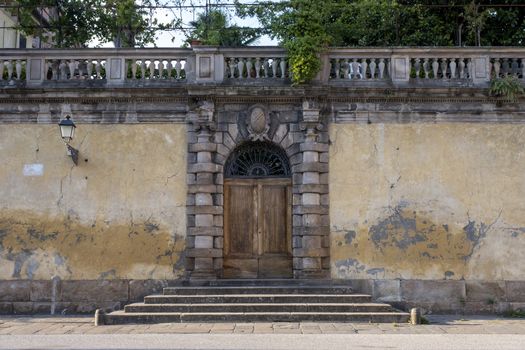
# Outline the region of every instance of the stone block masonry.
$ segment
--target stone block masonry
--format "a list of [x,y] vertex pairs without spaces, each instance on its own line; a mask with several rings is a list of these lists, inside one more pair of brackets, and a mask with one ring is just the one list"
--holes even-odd
[[[285,151],[291,170],[291,255],[294,279],[351,280],[356,289],[404,307],[419,306],[433,312],[500,312],[524,307],[525,255],[524,163],[525,101],[492,96],[488,92],[490,77],[512,76],[524,83],[523,48],[422,49],[330,49],[323,58],[323,72],[310,84],[291,86],[285,51],[279,48],[115,50],[0,52],[4,78],[0,85],[0,313],[49,313],[53,304],[57,312],[90,312],[97,307],[113,310],[169,284],[194,279],[220,279],[224,261],[224,199],[225,165],[233,150],[246,141],[265,141]],[[56,124],[68,114],[77,124],[77,134],[71,145],[80,151],[79,166],[73,166],[60,139]]]

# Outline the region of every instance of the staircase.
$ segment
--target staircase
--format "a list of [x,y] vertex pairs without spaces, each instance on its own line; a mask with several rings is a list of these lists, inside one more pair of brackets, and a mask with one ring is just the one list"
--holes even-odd
[[144,297],[144,302],[126,305],[123,311],[116,311],[104,316],[104,324],[149,323],[182,322],[299,322],[303,321],[326,322],[360,322],[403,323],[408,321],[409,314],[395,309],[388,304],[371,302],[371,295],[354,293],[348,285],[336,285],[326,281],[268,280],[218,280],[199,285],[186,285],[164,288],[162,295],[152,295]]

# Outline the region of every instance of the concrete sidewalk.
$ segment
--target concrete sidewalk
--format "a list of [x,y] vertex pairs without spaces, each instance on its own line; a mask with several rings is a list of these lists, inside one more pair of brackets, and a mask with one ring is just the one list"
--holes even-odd
[[475,316],[438,315],[434,316],[426,316],[431,324],[414,326],[407,324],[342,323],[317,323],[313,322],[295,323],[174,323],[147,325],[119,325],[94,327],[92,316],[69,316],[65,317],[49,316],[0,316],[0,335],[56,335],[79,334],[166,334],[170,333],[185,334],[214,334],[218,333],[227,334],[331,334],[339,333],[346,334],[516,334],[525,335],[525,319],[496,317],[492,316]]

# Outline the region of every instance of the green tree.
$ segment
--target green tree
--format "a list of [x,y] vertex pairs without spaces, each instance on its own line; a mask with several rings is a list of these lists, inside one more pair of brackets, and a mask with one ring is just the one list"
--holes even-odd
[[[159,24],[150,11],[146,9],[156,4],[158,0],[144,0],[140,2],[140,6],[133,0],[18,0],[19,7],[14,10],[13,14],[17,16],[19,21],[18,29],[25,34],[51,40],[55,47],[72,48],[86,47],[91,41],[96,40],[101,43],[114,42],[117,47],[129,47],[142,46],[154,42],[156,32],[168,26],[173,26],[175,20],[167,24]],[[35,13],[39,13],[44,8],[53,13],[44,27],[35,20]]]
[[225,13],[219,10],[214,9],[204,13],[200,14],[196,20],[190,23],[193,28],[187,35],[187,41],[188,43],[194,40],[201,41],[202,44],[207,45],[215,45],[229,47],[235,47],[246,46],[255,42],[260,36],[258,29],[248,28],[244,28],[234,25],[230,25],[227,17]]
[[491,6],[494,1],[448,0],[329,0],[289,0],[278,3],[263,1],[255,5],[243,5],[237,1],[237,12],[242,17],[256,17],[266,29],[265,33],[280,40],[281,44],[288,49],[289,62],[294,82],[302,83],[312,79],[320,68],[319,54],[328,46],[439,46],[462,45],[508,45],[521,46],[525,44],[525,7],[513,7],[508,5],[523,3],[523,0],[499,0],[500,7]]

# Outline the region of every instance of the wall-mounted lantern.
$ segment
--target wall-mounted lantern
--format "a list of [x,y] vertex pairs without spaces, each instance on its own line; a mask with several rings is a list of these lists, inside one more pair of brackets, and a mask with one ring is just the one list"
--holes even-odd
[[59,125],[61,136],[67,148],[67,153],[72,159],[75,165],[79,164],[78,163],[78,156],[79,152],[68,143],[73,139],[75,132],[76,126],[68,114],[65,119],[61,120],[58,125]]

